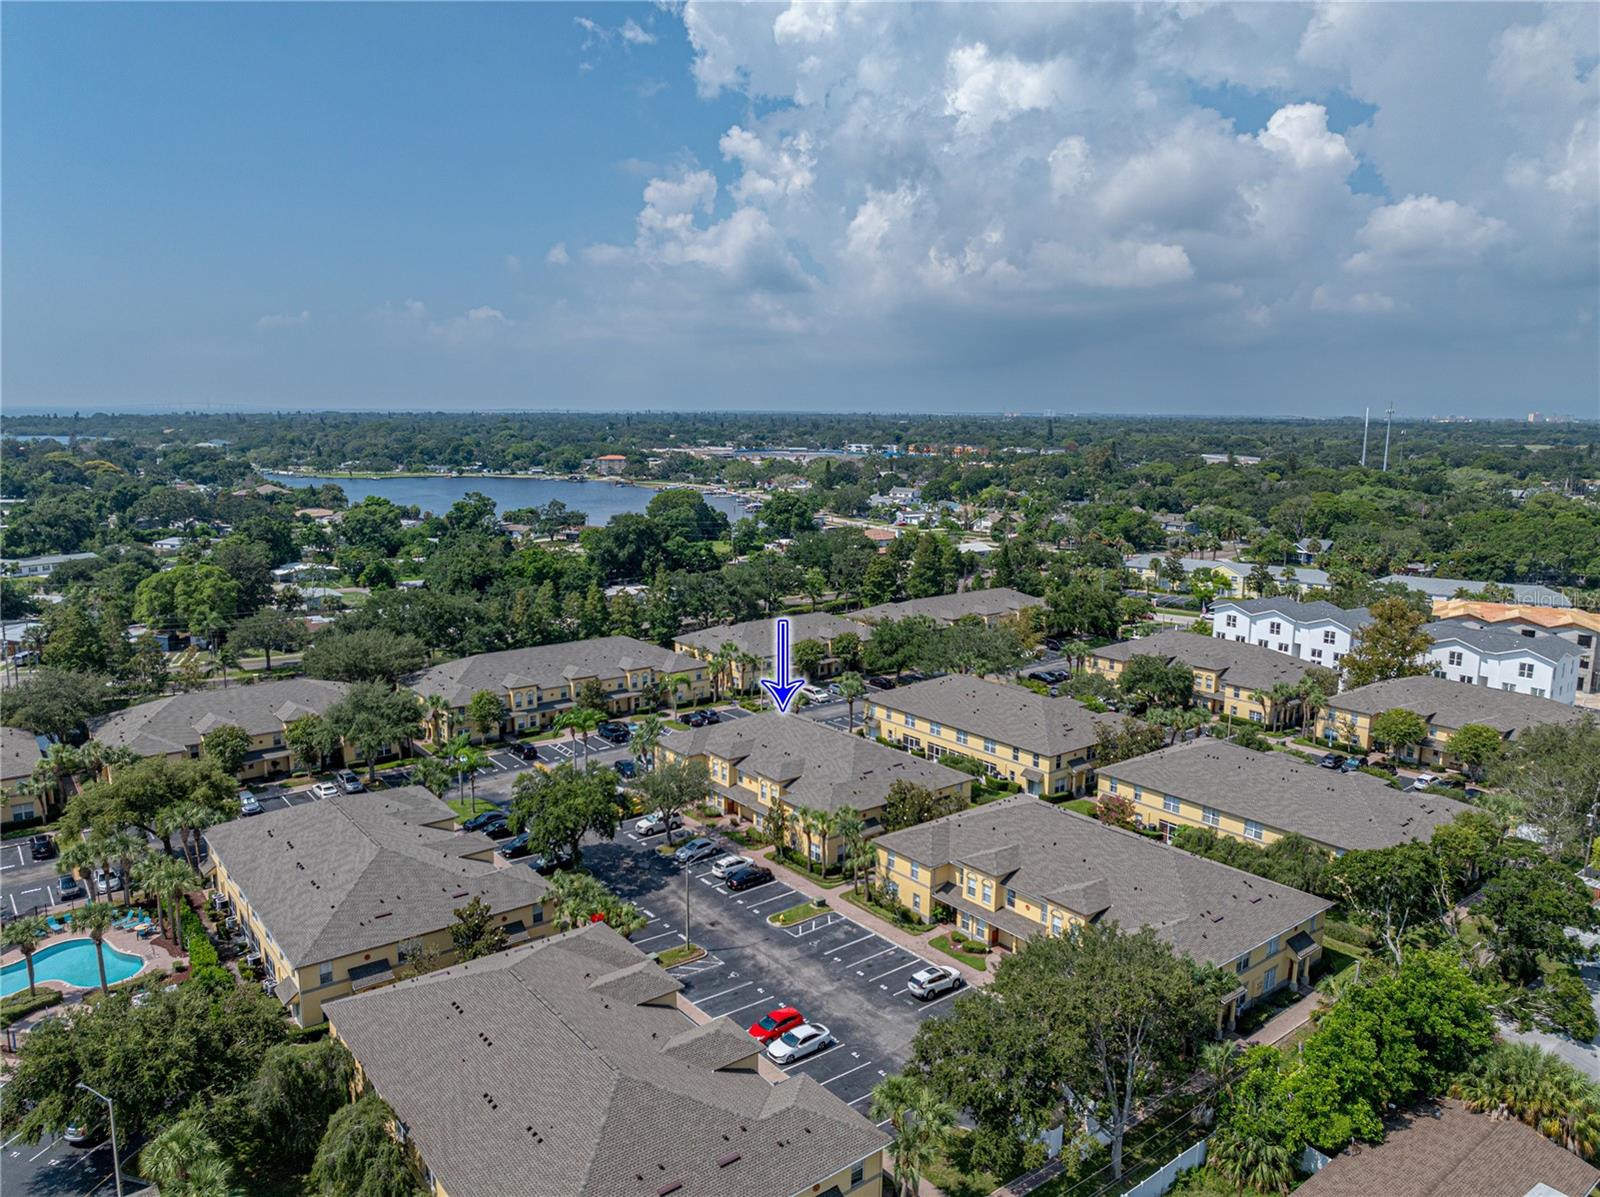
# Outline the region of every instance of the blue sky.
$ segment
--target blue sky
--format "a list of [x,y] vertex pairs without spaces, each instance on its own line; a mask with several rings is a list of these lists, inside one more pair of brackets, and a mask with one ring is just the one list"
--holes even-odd
[[1393,398],[1402,414],[1516,414],[1531,408],[1598,415],[1596,27],[1580,6],[1214,6],[698,6],[643,5],[7,5],[4,10],[4,397],[7,408],[775,408],[1346,413]]

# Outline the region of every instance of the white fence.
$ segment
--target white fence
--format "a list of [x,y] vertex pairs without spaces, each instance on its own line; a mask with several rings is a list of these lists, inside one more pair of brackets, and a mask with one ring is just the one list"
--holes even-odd
[[1197,1142],[1137,1185],[1123,1193],[1121,1197],[1159,1197],[1171,1187],[1181,1172],[1200,1166],[1206,1159],[1209,1137]]

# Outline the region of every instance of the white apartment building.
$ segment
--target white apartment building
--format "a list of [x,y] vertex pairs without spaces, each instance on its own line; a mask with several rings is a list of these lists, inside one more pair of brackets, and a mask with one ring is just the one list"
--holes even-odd
[[1436,621],[1423,626],[1434,642],[1428,656],[1435,677],[1546,698],[1567,704],[1576,702],[1583,652],[1577,644],[1549,633],[1527,636],[1502,628],[1473,627],[1453,621]]
[[1301,601],[1285,598],[1259,598],[1246,600],[1222,600],[1213,604],[1213,633],[1215,637],[1256,645],[1292,656],[1311,664],[1337,669],[1344,655],[1350,651],[1355,633],[1371,619],[1366,609],[1347,610],[1325,601]]

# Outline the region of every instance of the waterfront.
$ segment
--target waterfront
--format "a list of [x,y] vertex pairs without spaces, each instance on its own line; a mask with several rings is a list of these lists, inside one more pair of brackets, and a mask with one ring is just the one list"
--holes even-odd
[[[617,514],[643,511],[659,489],[606,481],[577,482],[568,479],[512,476],[425,476],[349,477],[273,473],[268,471],[263,478],[291,489],[332,484],[341,487],[350,503],[357,503],[369,495],[377,495],[403,506],[415,505],[426,513],[442,514],[469,492],[480,492],[494,501],[499,512],[526,507],[539,507],[558,499],[570,509],[586,513],[588,523],[604,524]],[[746,514],[737,500],[729,496],[706,494],[706,503],[736,520]]]

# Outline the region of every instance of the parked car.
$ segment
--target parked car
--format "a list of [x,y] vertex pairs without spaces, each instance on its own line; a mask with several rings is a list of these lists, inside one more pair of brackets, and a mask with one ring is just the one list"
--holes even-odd
[[802,687],[801,693],[809,703],[818,704],[824,704],[831,701],[831,696],[823,689],[814,685],[807,685]]
[[712,874],[719,879],[723,879],[734,870],[752,864],[751,857],[734,854],[727,854],[714,861],[711,870]]
[[42,861],[54,858],[57,854],[57,850],[53,840],[50,836],[41,834],[30,838],[30,850],[31,858],[35,861]]
[[617,775],[624,780],[633,780],[637,775],[637,768],[634,762],[630,760],[622,760],[611,766]]
[[506,859],[517,859],[530,853],[528,833],[524,832],[508,840],[498,850],[499,855]]
[[110,893],[114,890],[124,888],[124,883],[120,870],[114,868],[110,869],[95,869],[93,875],[94,889],[96,894],[103,895]]
[[749,864],[729,872],[723,880],[730,891],[740,891],[759,886],[772,881],[774,876],[771,870],[763,866]]
[[311,787],[312,797],[319,799],[329,799],[339,796],[340,788],[332,782],[320,782]]
[[89,1123],[71,1123],[64,1129],[62,1138],[69,1146],[83,1148],[97,1143],[104,1137],[106,1129],[104,1122],[98,1119]]
[[749,1027],[749,1034],[763,1044],[769,1043],[785,1033],[804,1024],[805,1020],[798,1009],[788,1006],[782,1006],[772,1010]]
[[462,825],[463,830],[471,832],[485,832],[488,827],[495,823],[505,824],[508,816],[505,811],[498,809],[491,809],[473,816],[466,820]]
[[352,771],[347,769],[337,772],[336,780],[339,787],[344,793],[351,794],[363,792],[365,787],[360,778]]
[[57,889],[60,900],[64,902],[78,899],[85,896],[85,889],[73,874],[64,874],[58,880]]
[[1358,770],[1361,766],[1363,762],[1360,758],[1352,757],[1346,757],[1338,767],[1340,773],[1350,773]]
[[874,675],[866,678],[866,684],[870,687],[882,690],[887,690],[895,688],[896,683],[892,678],[882,675]]
[[539,759],[539,753],[536,745],[532,743],[513,742],[509,747],[510,751],[519,758],[526,761],[535,761]]
[[1346,759],[1342,754],[1330,752],[1321,756],[1318,761],[1319,766],[1323,768],[1336,769],[1340,767]]
[[618,746],[626,744],[631,737],[631,733],[626,723],[615,721],[608,721],[598,726],[596,734],[609,743]]
[[690,712],[683,721],[691,728],[698,728],[716,724],[721,722],[721,717],[713,710],[708,709]]
[[648,837],[667,831],[669,826],[674,829],[681,827],[681,820],[675,814],[669,817],[663,816],[661,812],[657,811],[646,815],[635,823],[634,828],[635,834]]
[[908,990],[914,997],[925,1001],[960,988],[965,983],[960,973],[954,968],[940,965],[932,965],[913,974],[908,983]]
[[548,875],[562,868],[572,865],[572,856],[566,849],[559,849],[555,852],[545,855],[536,855],[527,862],[528,866],[541,875]]
[[263,813],[263,808],[254,794],[250,790],[241,789],[238,793],[240,812],[241,816],[253,816]]
[[1409,788],[1414,791],[1422,791],[1432,786],[1440,784],[1441,779],[1438,775],[1428,772],[1424,772],[1417,775]]
[[842,686],[838,683],[831,683],[825,688],[827,694],[831,699],[842,700],[844,696]]
[[698,837],[685,844],[676,851],[675,858],[679,864],[688,865],[702,861],[719,854],[721,848],[712,840],[705,837]]
[[828,1028],[821,1024],[806,1023],[782,1035],[767,1047],[766,1054],[773,1062],[782,1065],[793,1063],[817,1053],[834,1044],[835,1040]]

